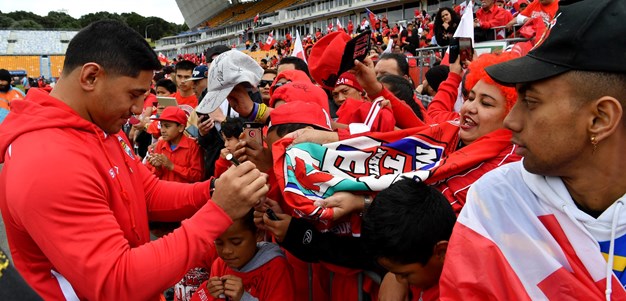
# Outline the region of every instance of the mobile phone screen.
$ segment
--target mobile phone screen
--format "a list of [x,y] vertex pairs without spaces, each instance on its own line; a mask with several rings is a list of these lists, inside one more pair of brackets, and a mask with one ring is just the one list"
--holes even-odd
[[251,143],[255,143],[258,145],[263,146],[263,139],[262,132],[263,124],[259,123],[251,122],[245,122],[243,127],[244,139],[246,142]]
[[472,42],[471,38],[459,38],[459,51],[461,62],[465,62],[467,60],[471,61],[473,58],[473,49]]
[[341,61],[340,68],[337,75],[338,76],[354,67],[354,61],[357,60],[362,61],[366,58],[369,53],[370,48],[371,30],[367,30],[347,42]]

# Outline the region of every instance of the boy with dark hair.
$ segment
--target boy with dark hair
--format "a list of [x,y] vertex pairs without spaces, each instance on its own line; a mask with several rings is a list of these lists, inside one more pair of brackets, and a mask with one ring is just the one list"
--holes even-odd
[[194,83],[188,79],[192,79],[193,71],[196,66],[194,63],[188,60],[182,60],[176,64],[175,69],[175,73],[177,88],[177,92],[172,96],[176,98],[178,105],[188,105],[194,108],[197,106],[198,102],[197,96],[194,92]]
[[284,252],[275,243],[261,242],[257,243],[260,233],[254,223],[254,211],[250,210],[246,216],[235,221],[215,242],[215,249],[219,257],[214,262],[211,268],[211,278],[200,285],[199,289],[192,297],[191,301],[210,300],[219,300],[223,299],[237,301],[253,300],[264,301],[274,300],[289,301],[295,300],[292,270],[286,260]]
[[171,97],[177,91],[176,84],[172,81],[169,79],[165,79],[165,78],[157,81],[155,85],[156,95],[158,96],[162,96]]
[[288,70],[299,70],[305,72],[310,79],[312,75],[310,75],[308,66],[306,62],[300,58],[293,56],[286,56],[288,57],[283,57],[280,61],[277,66],[277,72],[280,73],[283,71]]
[[224,147],[221,151],[220,157],[216,160],[215,165],[215,170],[214,177],[218,178],[221,174],[227,170],[232,164],[232,162],[226,159],[226,155],[235,153],[236,147],[239,142],[239,137],[243,131],[244,119],[237,117],[234,118],[230,117],[226,117],[226,120],[222,124],[220,134],[224,142]]
[[423,291],[420,300],[436,300],[438,296],[438,282],[442,270],[448,242],[456,219],[455,214],[446,198],[434,188],[422,182],[417,182],[411,179],[404,179],[395,183],[388,188],[380,192],[365,213],[363,218],[362,231],[363,244],[365,248],[377,262],[387,270],[394,274],[399,282],[405,282]]

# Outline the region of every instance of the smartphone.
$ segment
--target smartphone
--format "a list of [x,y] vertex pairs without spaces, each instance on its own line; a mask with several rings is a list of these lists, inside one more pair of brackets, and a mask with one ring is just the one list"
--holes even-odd
[[266,211],[266,213],[271,220],[275,221],[279,220],[279,219],[275,213],[271,208],[267,208]]
[[460,55],[460,62],[462,63],[467,60],[471,61],[473,57],[473,48],[471,38],[453,38],[450,43],[449,60],[450,64],[454,63]]
[[208,114],[200,113],[196,112],[196,113],[198,117],[198,124],[202,123],[203,122],[209,118],[209,115]]
[[337,76],[338,77],[345,72],[354,68],[354,61],[357,60],[362,61],[366,58],[369,53],[371,46],[371,30],[366,30],[349,41],[346,44]]
[[161,96],[157,96],[158,106],[163,107],[173,106],[177,106],[178,105],[175,97],[169,97]]
[[254,122],[244,122],[243,130],[244,136],[244,140],[249,143],[255,143],[260,146],[263,146],[263,136],[262,132],[263,124]]

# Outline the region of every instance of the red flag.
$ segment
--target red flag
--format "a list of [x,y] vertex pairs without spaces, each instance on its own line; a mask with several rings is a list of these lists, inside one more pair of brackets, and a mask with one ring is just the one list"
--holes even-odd
[[297,31],[296,29],[296,39],[294,44],[294,48],[292,54],[292,56],[298,57],[304,60],[305,63],[307,63],[306,56],[301,40],[298,29]]
[[258,14],[254,17],[253,22],[256,23],[258,22],[260,15],[259,17],[259,13],[256,13]]
[[370,23],[372,27],[372,29],[376,28],[376,25],[379,21],[377,16],[367,8],[366,7],[366,12],[367,12]]
[[337,29],[337,31],[344,30],[344,29],[339,19],[338,18],[336,23]]
[[273,37],[273,30],[268,36],[264,45],[262,43],[261,49],[266,51],[270,50],[272,46],[276,43],[275,39]]

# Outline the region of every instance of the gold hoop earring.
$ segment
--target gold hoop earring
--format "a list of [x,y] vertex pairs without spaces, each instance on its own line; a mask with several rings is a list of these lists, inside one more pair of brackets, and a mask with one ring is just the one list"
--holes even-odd
[[595,153],[595,152],[597,149],[598,142],[595,135],[592,135],[590,141],[591,139],[591,143],[593,147],[592,152],[592,154]]

